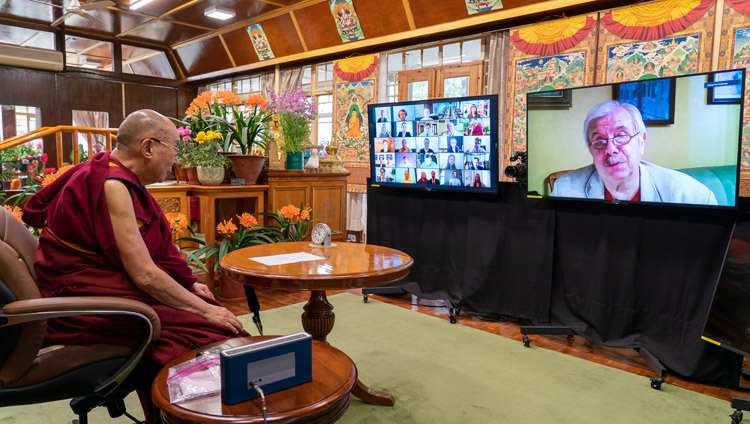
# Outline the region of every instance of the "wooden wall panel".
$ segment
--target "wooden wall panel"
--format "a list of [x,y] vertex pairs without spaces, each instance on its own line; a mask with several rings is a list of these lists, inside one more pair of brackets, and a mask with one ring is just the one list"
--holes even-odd
[[429,26],[454,22],[468,17],[465,1],[459,0],[447,1],[441,2],[437,8],[435,0],[409,0],[409,4],[415,25],[418,29]]
[[[184,109],[180,110],[177,107],[178,89],[174,88],[126,84],[124,85],[125,97],[125,107],[124,114],[126,115],[140,109],[152,109],[168,117],[182,118]],[[109,121],[112,122],[112,116]]]
[[304,48],[297,32],[291,17],[288,13],[262,22],[261,24],[275,57],[279,57],[296,54],[304,52]]
[[203,40],[189,44],[176,50],[175,53],[186,71],[187,76],[192,76],[233,68],[223,44],[217,36]]
[[371,38],[390,35],[410,30],[408,21],[402,0],[379,0],[371,2],[357,2],[355,5],[355,10],[360,20],[360,24],[362,28],[365,38]]
[[229,32],[223,35],[225,41],[229,49],[231,55],[237,66],[241,66],[260,62],[252,44],[252,42],[245,27],[237,30]]
[[[308,50],[315,50],[343,44],[336,28],[336,24],[327,2],[316,4],[300,9],[294,11],[295,16],[299,25]],[[359,6],[355,6],[355,9]]]

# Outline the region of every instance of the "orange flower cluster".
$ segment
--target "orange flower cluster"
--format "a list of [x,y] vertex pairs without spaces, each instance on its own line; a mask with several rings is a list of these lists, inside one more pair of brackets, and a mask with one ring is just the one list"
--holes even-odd
[[308,220],[311,218],[310,209],[309,207],[302,209],[291,204],[288,204],[280,209],[279,212],[285,219],[290,220],[295,223],[297,223],[301,220]]
[[43,187],[46,187],[70,169],[74,167],[74,165],[65,165],[61,167],[55,172],[47,174],[44,178],[41,183]]
[[169,221],[170,228],[173,233],[181,234],[187,227],[189,223],[185,214],[178,214],[177,216],[173,216]]
[[246,108],[257,107],[264,111],[266,110],[267,104],[266,98],[259,94],[253,94],[248,97],[245,102],[244,105]]
[[20,221],[23,222],[21,217],[22,217],[23,212],[21,207],[17,206],[3,205],[3,208],[7,210],[16,218]]
[[201,116],[212,113],[211,104],[220,104],[226,106],[233,105],[237,105],[241,103],[240,97],[228,90],[223,90],[215,92],[209,91],[204,92],[195,98],[191,103],[185,113],[186,115]]
[[238,215],[238,218],[240,225],[246,228],[252,228],[257,226],[258,222],[256,218],[251,214],[245,212],[241,215]]
[[232,234],[238,230],[238,228],[233,222],[231,218],[229,221],[225,221],[217,225],[217,229],[220,233],[228,235]]

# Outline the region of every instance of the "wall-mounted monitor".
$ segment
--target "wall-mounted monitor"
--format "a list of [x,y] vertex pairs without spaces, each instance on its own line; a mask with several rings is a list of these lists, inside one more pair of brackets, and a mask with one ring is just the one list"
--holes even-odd
[[[583,87],[561,90],[570,103],[565,108],[537,106],[528,110],[527,119],[528,197],[584,200],[620,203],[672,204],[727,208],[735,208],[737,203],[740,149],[743,125],[744,68],[631,82]],[[528,93],[529,103],[540,104],[533,99],[540,93]]]
[[497,95],[477,96],[368,105],[370,148],[371,186],[376,187],[392,187],[413,189],[465,191],[488,193],[496,192],[498,186]]

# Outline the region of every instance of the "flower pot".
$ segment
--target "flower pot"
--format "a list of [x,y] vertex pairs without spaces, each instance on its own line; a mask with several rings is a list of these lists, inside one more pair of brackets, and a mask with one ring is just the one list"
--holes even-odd
[[232,163],[232,168],[236,177],[244,179],[245,185],[252,185],[256,183],[265,163],[267,158],[264,156],[249,155],[233,154],[228,156]]
[[291,170],[304,170],[303,156],[303,152],[287,152],[286,155],[286,169]]
[[225,169],[222,167],[211,167],[197,166],[197,177],[201,184],[206,185],[221,185],[223,181],[224,177]]
[[175,164],[174,166],[174,170],[175,178],[178,184],[188,184],[187,172],[186,171],[183,165],[179,164]]
[[197,169],[189,166],[185,166],[184,168],[187,174],[188,184],[193,185],[201,185],[197,175]]

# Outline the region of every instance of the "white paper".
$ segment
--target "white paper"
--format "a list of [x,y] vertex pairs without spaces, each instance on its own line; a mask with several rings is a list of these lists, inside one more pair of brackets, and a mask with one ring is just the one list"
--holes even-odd
[[256,257],[252,257],[248,259],[270,266],[288,264],[307,261],[322,260],[326,258],[303,252],[296,252],[298,253],[293,253]]

